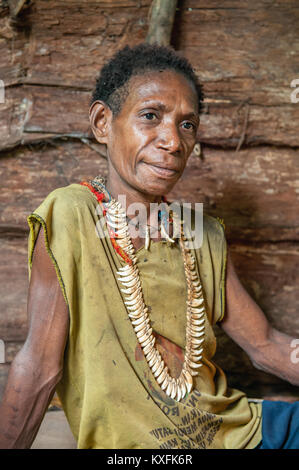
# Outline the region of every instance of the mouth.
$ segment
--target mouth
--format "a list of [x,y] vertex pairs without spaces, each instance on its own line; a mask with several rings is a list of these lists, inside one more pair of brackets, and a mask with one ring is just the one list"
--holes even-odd
[[179,171],[175,169],[152,164],[146,162],[142,162],[144,163],[148,166],[150,170],[158,176],[165,179],[170,178],[172,178],[179,175]]

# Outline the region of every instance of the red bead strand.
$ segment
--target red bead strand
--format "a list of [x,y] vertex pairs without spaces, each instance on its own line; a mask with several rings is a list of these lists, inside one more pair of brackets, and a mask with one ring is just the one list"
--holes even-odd
[[[107,224],[107,227],[110,239],[113,246],[115,250],[123,259],[127,264],[131,265],[134,263],[131,259],[117,243],[115,239],[119,236],[114,232],[113,232]],[[94,188],[91,184],[85,181],[84,181],[80,183],[80,184],[87,187],[96,197],[98,201],[101,206],[104,217],[105,216],[107,211],[103,205],[104,193],[101,193]]]

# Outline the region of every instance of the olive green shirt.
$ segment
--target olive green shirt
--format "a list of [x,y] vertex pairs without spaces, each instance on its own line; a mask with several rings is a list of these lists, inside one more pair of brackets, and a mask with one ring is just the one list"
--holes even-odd
[[[170,398],[159,387],[145,359],[128,316],[116,272],[125,262],[115,251],[109,237],[102,238],[98,235],[102,229],[98,224],[100,211],[97,200],[87,187],[77,184],[54,190],[28,218],[30,228],[29,245],[29,276],[31,270],[34,247],[40,226],[44,227],[46,247],[55,267],[60,285],[69,310],[70,322],[68,342],[65,351],[63,377],[57,388],[57,392],[79,448],[130,449],[187,448],[255,448],[261,439],[261,404],[249,403],[244,393],[228,387],[224,372],[212,361],[217,346],[213,326],[225,316],[225,272],[227,248],[223,226],[217,219],[204,214],[203,223],[203,243],[199,249],[193,250],[205,297],[206,316],[203,364],[195,381],[195,387],[180,403]],[[149,308],[152,328],[159,336],[158,340],[165,362],[177,370],[183,357],[185,344],[187,290],[182,258],[178,244],[160,241],[151,243],[149,252],[142,248],[136,252],[145,303]]]

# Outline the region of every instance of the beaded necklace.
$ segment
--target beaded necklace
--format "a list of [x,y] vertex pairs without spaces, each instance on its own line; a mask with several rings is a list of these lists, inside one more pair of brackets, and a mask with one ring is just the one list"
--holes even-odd
[[[195,260],[188,245],[188,241],[184,233],[182,223],[179,242],[182,255],[187,286],[186,333],[186,344],[183,367],[178,378],[171,377],[168,368],[155,345],[156,340],[151,327],[148,308],[144,303],[141,283],[139,274],[137,257],[129,234],[125,211],[119,202],[111,197],[104,186],[104,180],[99,177],[89,182],[82,182],[81,184],[87,186],[96,197],[102,207],[111,241],[116,251],[127,263],[117,271],[118,279],[122,286],[121,290],[125,297],[124,303],[135,334],[154,377],[161,388],[169,397],[180,402],[193,388],[193,377],[198,375],[198,369],[202,366],[201,359],[202,359],[206,313],[202,288],[200,278],[197,273]],[[99,182],[103,191],[99,192]],[[116,233],[114,227],[118,228]]]

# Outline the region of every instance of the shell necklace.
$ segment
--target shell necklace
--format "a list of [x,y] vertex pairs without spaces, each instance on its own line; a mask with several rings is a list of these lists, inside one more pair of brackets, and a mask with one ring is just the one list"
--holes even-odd
[[[183,231],[183,221],[181,227],[179,243],[182,255],[187,286],[186,333],[186,344],[183,367],[178,378],[171,377],[168,368],[155,345],[156,338],[154,337],[150,322],[149,312],[144,302],[135,250],[131,240],[125,211],[119,202],[109,196],[108,202],[104,202],[104,198],[97,198],[103,208],[109,233],[114,235],[116,244],[120,249],[119,253],[125,253],[123,257],[127,262],[126,266],[120,268],[116,273],[123,288],[121,290],[125,297],[124,303],[133,328],[148,364],[157,382],[161,388],[168,396],[177,401],[181,400],[193,389],[193,376],[198,376],[198,369],[203,365],[200,361],[202,357],[204,337],[205,309],[203,293],[200,279],[197,273],[195,260],[188,245],[188,241]],[[102,187],[104,179],[98,178],[84,185],[92,187],[94,193],[98,191],[99,181]],[[110,194],[105,190],[104,195]]]

